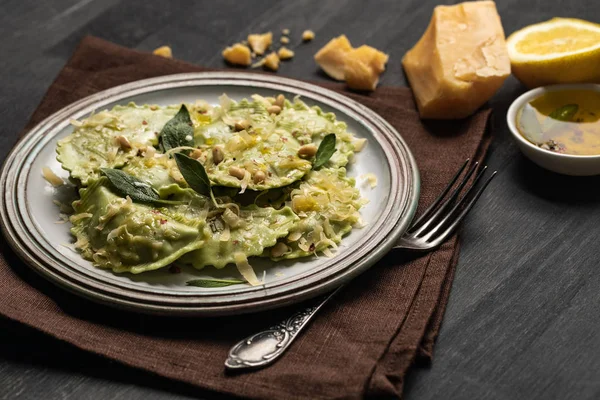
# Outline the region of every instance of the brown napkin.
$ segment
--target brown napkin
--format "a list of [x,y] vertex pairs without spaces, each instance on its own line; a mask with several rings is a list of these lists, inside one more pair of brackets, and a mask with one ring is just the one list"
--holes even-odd
[[[138,315],[91,303],[58,289],[38,277],[19,261],[2,240],[0,259],[0,313],[81,348],[160,375],[192,384],[210,391],[256,398],[361,398],[367,396],[400,396],[406,371],[419,358],[429,360],[446,305],[458,255],[458,239],[452,238],[435,252],[420,256],[410,255],[404,252],[392,252],[348,287],[322,311],[281,360],[269,368],[250,373],[232,375],[225,372],[223,364],[230,346],[247,335],[275,323],[299,306],[254,315],[205,319],[182,319]],[[422,196],[419,209],[426,207],[444,187],[466,158],[481,159],[487,148],[490,135],[484,135],[490,110],[480,112],[468,119],[454,122],[423,123],[416,112],[410,90],[406,88],[380,88],[369,96],[345,92],[341,85],[330,84],[324,86],[340,91],[379,113],[403,135],[416,157],[422,180]],[[28,124],[29,128],[60,108],[87,95],[127,82],[161,75],[204,70],[197,66],[128,49],[91,37],[84,39],[50,88]]]

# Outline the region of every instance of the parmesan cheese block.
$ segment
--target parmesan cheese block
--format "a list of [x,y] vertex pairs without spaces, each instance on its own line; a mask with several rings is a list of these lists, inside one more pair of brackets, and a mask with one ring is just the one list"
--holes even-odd
[[457,119],[469,116],[494,95],[510,73],[510,66],[503,29],[494,1],[476,1],[450,6],[440,6],[436,7],[429,25],[424,34],[414,47],[405,54],[402,64],[414,93],[421,118],[440,119]]

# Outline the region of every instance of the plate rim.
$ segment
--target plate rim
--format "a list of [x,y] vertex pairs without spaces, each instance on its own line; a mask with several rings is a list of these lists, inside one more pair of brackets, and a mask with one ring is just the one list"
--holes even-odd
[[[325,293],[352,279],[369,268],[388,252],[399,237],[407,228],[415,214],[420,192],[420,176],[414,156],[399,132],[377,113],[358,102],[344,95],[314,84],[288,78],[251,73],[215,71],[166,75],[132,82],[107,89],[83,98],[60,109],[37,124],[21,137],[4,161],[0,175],[0,186],[5,190],[0,200],[0,218],[2,231],[9,244],[21,259],[31,268],[52,282],[70,291],[92,300],[117,307],[146,313],[195,316],[204,316],[247,313],[286,305]],[[110,291],[106,292],[81,285],[81,281],[74,280],[58,268],[48,265],[41,255],[36,253],[22,236],[28,227],[14,226],[21,223],[18,210],[20,204],[17,196],[19,177],[11,177],[11,172],[15,172],[11,162],[21,151],[37,145],[27,141],[40,132],[52,133],[70,116],[100,102],[107,104],[128,97],[168,89],[199,86],[197,81],[206,81],[205,86],[215,85],[214,80],[241,82],[235,86],[287,91],[292,93],[300,91],[311,92],[308,98],[331,106],[347,114],[355,114],[372,120],[371,124],[382,131],[383,135],[396,140],[398,161],[403,168],[398,174],[404,173],[408,179],[402,212],[389,230],[390,234],[371,247],[361,258],[354,262],[360,266],[349,265],[334,274],[326,274],[311,284],[305,284],[298,288],[292,287],[279,293],[267,294],[247,301],[219,301],[216,305],[178,304],[136,300]],[[12,195],[15,209],[10,209],[11,201],[6,201]],[[327,268],[322,268],[314,274],[322,274]],[[363,125],[367,122],[351,117]],[[403,191],[399,182],[397,192]],[[390,172],[392,167],[386,159]],[[166,300],[169,296],[162,295]]]

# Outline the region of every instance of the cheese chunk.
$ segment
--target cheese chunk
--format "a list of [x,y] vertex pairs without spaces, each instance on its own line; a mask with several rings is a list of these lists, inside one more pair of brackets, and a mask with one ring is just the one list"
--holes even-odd
[[161,46],[153,51],[153,54],[156,55],[166,58],[172,58],[172,49],[168,46]]
[[375,90],[381,73],[385,70],[385,65],[389,59],[388,55],[370,46],[364,45],[345,54],[344,77],[349,88],[360,90]]
[[263,55],[267,49],[271,46],[272,42],[272,32],[268,32],[264,34],[250,34],[247,39],[249,44],[255,54],[259,55]]
[[414,93],[421,118],[442,119],[457,119],[469,116],[493,96],[510,73],[510,66],[503,29],[494,2],[490,1],[465,2],[454,6],[439,6],[435,8],[429,25],[424,34],[414,47],[405,54],[402,64]]
[[302,40],[305,41],[310,41],[314,39],[315,37],[315,33],[311,30],[305,30],[302,34]]
[[268,69],[273,71],[277,71],[279,67],[280,60],[277,54],[278,53],[272,52],[264,58],[264,67]]
[[237,43],[230,47],[227,47],[224,51],[223,49],[222,55],[226,61],[232,64],[237,65],[247,66],[251,64],[251,53],[249,48],[243,44]]
[[281,47],[277,52],[279,59],[283,60],[287,60],[293,58],[295,53],[291,50],[285,47]]
[[344,34],[331,40],[315,54],[314,58],[318,65],[324,70],[327,75],[336,80],[344,80],[345,57],[348,52],[352,50],[352,47],[348,39]]

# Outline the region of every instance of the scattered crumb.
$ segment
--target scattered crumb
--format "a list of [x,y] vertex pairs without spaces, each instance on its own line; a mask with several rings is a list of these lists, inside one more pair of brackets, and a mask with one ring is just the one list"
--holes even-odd
[[293,58],[295,53],[291,50],[285,47],[281,47],[278,51],[278,55],[279,59],[284,60],[288,60],[292,58]]
[[284,36],[285,37],[281,37],[280,40],[280,42],[283,44],[288,44],[290,42],[289,38]]
[[315,37],[315,33],[311,30],[305,30],[302,34],[302,40],[306,42],[306,41],[310,41],[314,39]]
[[272,42],[272,35],[271,31],[263,34],[252,34],[248,35],[248,42],[254,53],[258,55],[263,55],[267,49],[271,46]]
[[268,69],[273,71],[277,71],[279,67],[279,64],[280,60],[277,54],[278,53],[273,52],[264,58],[264,67]]
[[153,51],[153,54],[159,56],[166,58],[172,58],[172,49],[168,46],[161,46]]
[[285,28],[285,29],[282,30],[282,34],[287,36],[288,35],[290,34],[290,29]]
[[236,43],[236,44],[223,50],[222,55],[226,61],[232,64],[236,65],[249,66],[251,63],[251,56],[250,49],[246,46],[240,43]]

